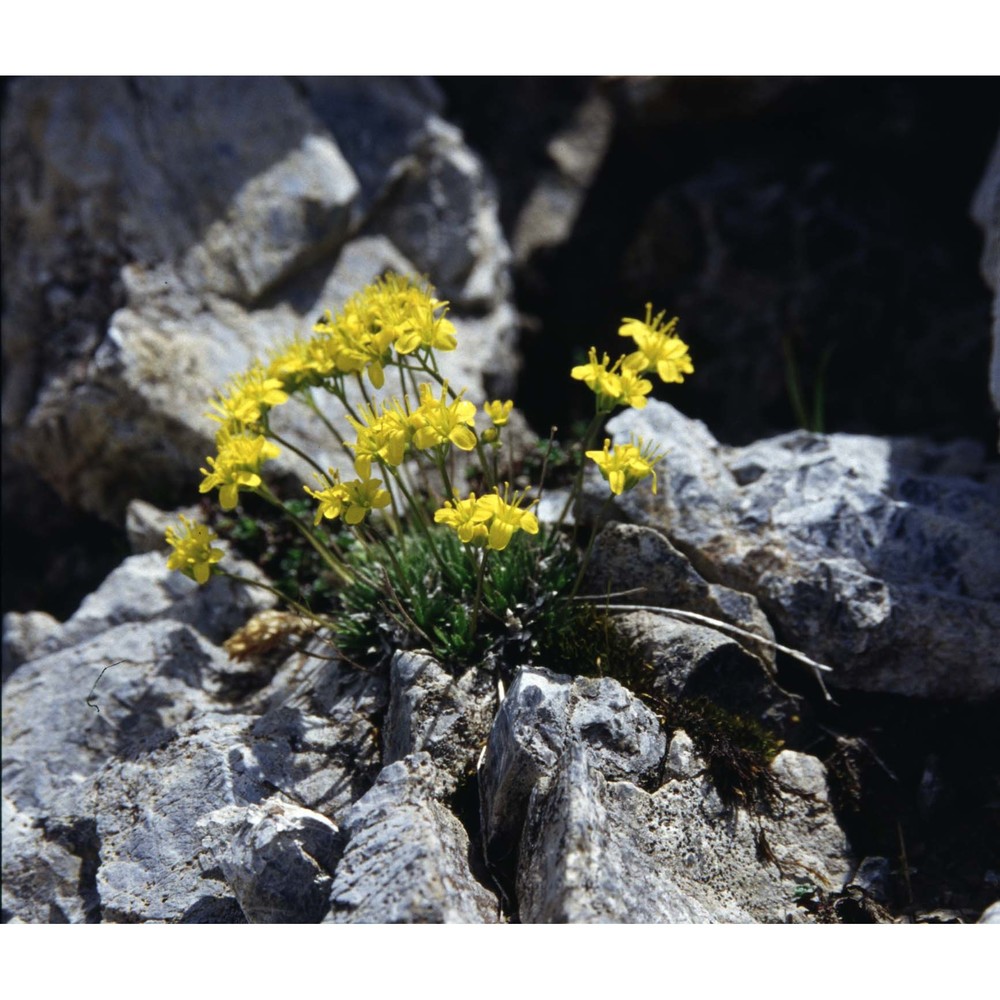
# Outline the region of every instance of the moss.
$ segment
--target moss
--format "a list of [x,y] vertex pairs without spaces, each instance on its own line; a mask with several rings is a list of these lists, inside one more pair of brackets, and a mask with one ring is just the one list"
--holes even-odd
[[621,633],[613,617],[588,601],[552,606],[535,622],[537,631],[532,644],[539,663],[551,669],[576,676],[605,676],[614,678],[642,698],[657,715],[668,734],[683,728],[699,751],[724,802],[758,811],[770,810],[777,788],[769,766],[783,745],[777,736],[753,720],[732,714],[704,697],[689,699],[664,696],[654,690],[655,672],[642,654],[638,643]]

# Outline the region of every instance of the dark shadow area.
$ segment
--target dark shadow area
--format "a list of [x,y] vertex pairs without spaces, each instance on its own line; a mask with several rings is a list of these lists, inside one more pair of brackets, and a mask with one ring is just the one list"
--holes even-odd
[[977,706],[931,705],[900,698],[842,693],[837,695],[838,706],[818,709],[821,734],[808,750],[826,761],[835,809],[858,859],[877,855],[890,860],[888,909],[895,914],[911,914],[939,909],[955,911],[967,922],[974,922],[1000,891],[1000,745],[996,738],[1000,700]]
[[68,507],[26,467],[12,460],[4,460],[3,480],[5,517],[2,526],[2,612],[44,610],[61,620],[69,618],[82,601],[130,553],[124,530],[107,524],[96,517]]
[[[593,345],[614,355],[622,348],[616,335],[622,316],[641,316],[646,301],[681,318],[680,334],[691,346],[696,372],[683,386],[660,387],[656,394],[705,422],[723,442],[741,444],[800,425],[791,386],[797,385],[803,411],[826,430],[995,440],[995,421],[987,391],[990,297],[978,271],[983,236],[969,218],[969,207],[1000,126],[1000,82],[993,78],[741,80],[682,78],[664,83],[661,98],[637,108],[613,81],[602,85],[616,105],[614,136],[567,241],[537,254],[515,272],[516,301],[525,318],[521,345],[525,360],[518,400],[537,430],[557,423],[566,435],[574,418],[590,416],[590,395],[561,376]],[[542,132],[533,142],[529,128],[519,150],[510,140],[513,126],[484,129],[480,108],[496,123],[549,116],[552,129],[584,85],[487,79],[475,85],[444,82],[451,113],[499,177],[506,225],[525,199],[523,173],[530,163],[546,163]]]

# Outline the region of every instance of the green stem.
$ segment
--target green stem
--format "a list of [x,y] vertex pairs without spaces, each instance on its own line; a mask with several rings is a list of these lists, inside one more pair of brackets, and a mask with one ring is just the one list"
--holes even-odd
[[452,484],[451,479],[447,470],[446,457],[445,453],[446,449],[445,445],[440,445],[435,448],[434,456],[436,464],[441,477],[445,492],[445,498],[449,500],[455,499],[457,495],[454,490]]
[[[407,598],[412,601],[412,595],[409,583],[405,576],[402,567],[389,541],[369,522],[367,529],[386,554],[396,571],[398,583],[405,593]],[[365,546],[366,540],[359,528],[355,526],[354,533],[356,538]]]
[[593,524],[588,543],[581,560],[580,567],[569,596],[569,600],[574,600],[586,571],[595,541],[605,513],[614,497],[613,493],[604,502]]
[[541,499],[544,493],[544,487],[548,464],[554,440],[554,436],[558,428],[554,424],[550,429],[550,433],[540,472],[540,477],[538,491],[538,498]]
[[310,456],[299,448],[276,433],[272,429],[268,428],[268,436],[281,445],[296,454],[314,468],[320,475],[325,477],[326,473]]
[[581,494],[586,460],[586,452],[593,443],[593,439],[602,424],[606,414],[601,411],[597,411],[587,429],[580,447],[580,464],[573,485],[559,516],[552,535],[553,539],[557,537],[574,502],[578,500]]
[[346,568],[338,562],[327,546],[320,541],[316,536],[282,501],[272,494],[268,488],[263,484],[252,491],[282,511],[296,526],[317,552],[329,568],[345,583],[351,583],[353,578]]
[[313,612],[304,605],[271,586],[261,581],[249,578],[220,569],[219,574],[243,585],[257,587],[269,592],[304,616],[324,627],[334,628],[333,623]]
[[312,395],[310,390],[305,397],[306,404],[321,421],[331,433],[348,456],[350,456],[345,440],[342,434],[332,423],[319,407]]
[[476,592],[474,601],[473,614],[471,625],[471,639],[475,639],[477,628],[482,596],[484,576],[489,553],[489,549],[484,549],[482,553],[477,580]]
[[430,548],[445,577],[450,579],[451,575],[447,566],[433,538],[427,518],[427,514],[423,507],[417,503],[412,495],[406,487],[397,469],[389,466],[389,471],[403,494],[410,508],[414,512],[416,524],[427,540]]

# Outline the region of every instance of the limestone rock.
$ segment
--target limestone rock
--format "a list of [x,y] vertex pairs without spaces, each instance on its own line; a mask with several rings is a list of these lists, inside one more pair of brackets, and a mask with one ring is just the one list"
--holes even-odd
[[473,667],[457,678],[448,674],[434,658],[422,652],[398,652],[393,657],[390,670],[391,695],[383,732],[383,764],[390,764],[418,751],[427,751],[437,766],[449,779],[450,790],[454,791],[475,769],[477,758],[492,725],[496,701],[496,691],[489,673],[481,667]]
[[[175,571],[168,569],[163,552],[149,552],[129,557],[107,577],[98,589],[86,597],[72,617],[44,637],[33,650],[36,656],[80,644],[129,621],[150,621],[162,618],[188,623],[215,644],[220,644],[256,611],[275,606],[275,597],[266,591],[240,584],[221,576],[215,577],[203,586]],[[226,566],[233,572],[251,579],[265,579],[255,565],[230,557]],[[241,669],[234,662],[233,671]]]
[[609,779],[621,778],[639,782],[655,780],[665,751],[665,739],[655,715],[637,698],[612,679],[572,678],[540,669],[522,669],[509,689],[493,724],[479,776],[484,851],[500,882],[509,886],[516,867],[516,850],[532,791],[539,781],[546,781],[567,745],[577,741],[585,747],[596,765]]
[[63,821],[47,820],[19,810],[5,797],[3,801],[3,883],[2,922],[47,923],[73,923],[96,922],[100,916],[93,880],[96,866],[96,847],[94,843],[93,821]]
[[325,816],[273,798],[261,805],[225,806],[200,820],[198,824],[246,918],[249,923],[318,923],[328,911],[331,880],[342,848],[340,833],[336,826]]
[[102,860],[96,876],[104,922],[232,923],[245,920],[210,851],[204,848],[198,821],[223,807],[258,802],[271,792],[256,776],[242,769],[231,751],[242,743],[242,733],[249,721],[246,717],[205,714],[177,730],[176,737],[153,750],[118,757],[93,778],[92,793]]
[[60,630],[61,623],[47,612],[33,611],[24,613],[9,612],[3,616],[2,637],[2,676],[4,681],[22,663],[38,655],[43,643]]
[[582,746],[571,745],[558,765],[552,781],[532,792],[521,848],[522,863],[517,882],[520,920],[532,923],[640,922],[711,923],[713,913],[684,893],[662,868],[656,868],[637,846],[634,838],[620,835],[623,818],[614,815],[614,804],[608,802],[608,782],[598,770],[590,766]]
[[680,730],[671,742],[670,759],[688,759],[691,765],[684,774],[669,772],[662,787],[651,794],[626,781],[609,781],[576,746],[567,749],[549,785],[538,785],[531,799],[521,847],[517,886],[522,920],[572,922],[783,922],[795,918],[794,893],[797,885],[815,880],[832,890],[840,889],[852,870],[846,841],[830,810],[822,764],[814,758],[786,751],[776,759],[772,769],[782,791],[773,815],[755,815],[723,805],[686,735]]
[[657,497],[640,487],[617,500],[621,513],[637,523],[659,527],[706,575],[757,598],[785,643],[836,669],[827,679],[834,686],[865,691],[977,701],[1000,692],[1000,663],[993,638],[1000,625],[1000,483],[971,445],[938,446],[914,440],[792,433],[739,449],[723,448],[700,423],[688,420],[667,404],[652,401],[645,410],[630,410],[613,419],[608,428],[620,441],[634,434],[668,449]]
[[470,923],[496,922],[498,906],[494,895],[472,877],[469,867],[469,837],[459,822],[437,799],[442,782],[429,755],[420,751],[384,768],[373,788],[354,805],[347,816],[343,832],[349,837],[331,889],[331,909],[327,923]]
[[[676,549],[662,533],[648,527],[613,522],[606,525],[596,539],[587,575],[588,590],[595,595],[624,592],[612,599],[612,603],[653,605],[689,611],[732,624],[770,640],[774,639],[773,630],[753,596],[704,580],[686,556]],[[774,651],[769,645],[738,636],[734,638],[769,667],[774,666]]]
[[796,703],[777,684],[758,659],[731,637],[708,626],[678,621],[645,611],[637,611],[616,616],[616,623],[623,633],[634,641],[654,671],[653,688],[659,695],[680,698],[706,698],[731,713],[753,719],[776,732],[784,733],[790,719],[796,715]]
[[[474,321],[466,339],[487,345],[462,363],[471,398],[482,398],[486,363],[500,383],[516,369],[507,249],[490,180],[458,131],[436,116],[442,101],[431,84],[388,80],[189,79],[108,80],[17,80],[7,98],[4,123],[4,445],[39,473],[66,503],[120,524],[129,501],[138,498],[173,507],[190,497],[216,429],[204,416],[208,398],[251,361],[312,324],[386,269],[426,274],[453,303],[453,316]],[[287,417],[322,467],[328,465],[329,442],[317,451],[310,419]],[[290,459],[278,471],[305,481],[311,476]]]
[[983,231],[984,241],[981,263],[981,270],[984,281],[994,294],[992,305],[992,349],[990,365],[989,383],[994,409],[1000,414],[1000,138],[998,138],[983,177],[973,198],[972,213],[973,218]]
[[57,651],[24,663],[6,683],[3,702],[4,757],[4,792],[19,809],[32,808],[44,815],[87,815],[79,799],[87,779],[118,755],[127,757],[170,740],[175,729],[194,714],[203,715],[214,706],[204,688],[223,684],[230,660],[190,626],[169,620],[121,624],[67,650]]

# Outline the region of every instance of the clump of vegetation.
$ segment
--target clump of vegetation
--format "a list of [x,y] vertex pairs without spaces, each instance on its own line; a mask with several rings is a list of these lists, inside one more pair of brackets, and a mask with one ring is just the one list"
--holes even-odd
[[[546,531],[535,514],[548,466],[567,462],[551,439],[540,454],[538,487],[516,490],[499,476],[500,454],[514,401],[496,399],[478,408],[441,375],[436,354],[457,348],[458,333],[430,286],[390,273],[352,297],[337,316],[326,312],[308,338],[295,337],[235,377],[211,402],[218,452],[206,459],[200,492],[217,492],[223,517],[214,520],[218,530],[255,556],[276,584],[270,588],[298,613],[331,630],[345,653],[376,660],[391,650],[423,646],[456,667],[505,652],[532,635],[554,635],[582,580],[590,545],[581,558],[563,536],[563,526],[582,489],[585,460],[593,462],[609,486],[609,500],[649,479],[655,492],[659,450],[642,440],[593,448],[606,417],[618,406],[643,407],[653,386],[647,372],[671,384],[693,371],[687,346],[676,334],[677,321],[647,307],[645,320],[626,318],[618,331],[635,348],[614,361],[591,348],[588,361],[569,372],[595,395],[594,417],[583,435],[573,485],[555,524]],[[317,464],[305,450],[276,431],[270,416],[293,399],[308,408],[342,450],[355,478]],[[168,529],[169,565],[201,583],[227,571],[210,527],[182,520],[181,529]],[[282,499],[266,481],[264,467],[286,450],[314,467],[314,483],[302,485],[306,498]],[[317,403],[319,393],[332,394],[344,411],[344,423],[338,427]],[[456,489],[462,456],[476,464],[474,488],[464,494]],[[284,528],[252,511],[247,501],[266,504],[284,519]]]

